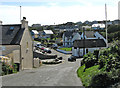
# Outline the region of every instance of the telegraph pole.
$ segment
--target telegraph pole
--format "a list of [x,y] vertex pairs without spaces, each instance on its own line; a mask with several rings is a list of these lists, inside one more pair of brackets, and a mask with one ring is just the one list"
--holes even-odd
[[21,5],[20,7],[20,23],[21,21]]
[[107,5],[105,3],[105,13],[106,25],[106,44],[108,48],[108,42],[107,29]]

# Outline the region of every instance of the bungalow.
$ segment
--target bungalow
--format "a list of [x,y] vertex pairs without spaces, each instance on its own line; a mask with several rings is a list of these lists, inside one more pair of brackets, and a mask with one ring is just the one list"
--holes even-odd
[[92,52],[97,49],[105,48],[106,46],[106,39],[101,35],[97,32],[89,31],[85,31],[84,34],[84,38],[83,36],[83,32],[81,35],[80,39],[76,40],[73,42],[72,53],[73,56],[80,57],[89,52]]
[[44,30],[43,33],[43,37],[46,38],[50,38],[52,34],[54,34],[52,30]]
[[39,37],[39,32],[36,30],[32,30],[31,32],[33,40],[35,38],[37,38]]
[[34,68],[33,67],[33,43],[31,35],[28,29],[28,20],[27,22],[25,17],[22,18],[24,19],[20,22],[23,24],[14,24],[2,25],[1,23],[0,32],[2,33],[2,37],[0,37],[0,41],[3,41],[1,42],[0,43],[0,49],[1,49],[0,51],[2,51],[2,54],[0,56],[6,56],[12,59],[13,61],[13,63],[15,63],[19,66],[19,70],[28,69]]

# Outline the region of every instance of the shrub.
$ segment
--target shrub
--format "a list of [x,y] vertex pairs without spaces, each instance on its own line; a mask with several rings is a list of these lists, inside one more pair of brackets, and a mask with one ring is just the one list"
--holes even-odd
[[6,63],[2,63],[2,75],[5,75],[15,73],[17,72],[17,65],[16,64],[10,65],[9,65]]
[[97,65],[97,59],[95,55],[92,54],[94,53],[89,52],[88,54],[84,55],[82,63],[81,62],[82,65],[85,64],[85,69],[95,65],[96,63]]
[[90,87],[92,88],[96,88],[96,86],[100,86],[98,87],[102,86],[100,87],[105,87],[105,88],[111,84],[115,83],[113,82],[114,80],[110,77],[109,76],[107,73],[98,73],[98,74],[92,77],[92,82],[91,80]]

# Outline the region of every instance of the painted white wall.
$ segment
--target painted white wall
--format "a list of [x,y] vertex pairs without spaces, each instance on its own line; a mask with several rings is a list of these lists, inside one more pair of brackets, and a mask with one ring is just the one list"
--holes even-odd
[[74,40],[81,39],[80,37],[81,37],[79,33],[75,33],[72,39],[72,43]]
[[[72,54],[73,56],[77,56],[78,57],[83,56],[83,48],[78,49],[80,48],[74,49],[72,46]],[[86,53],[86,49],[88,49],[88,53],[89,52],[93,53],[95,49],[96,50],[100,48],[85,48],[85,55]]]

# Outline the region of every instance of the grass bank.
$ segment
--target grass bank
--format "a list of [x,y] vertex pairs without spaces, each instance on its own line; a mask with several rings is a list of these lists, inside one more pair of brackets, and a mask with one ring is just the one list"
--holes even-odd
[[99,65],[94,66],[89,68],[84,71],[85,65],[83,65],[77,70],[77,74],[79,78],[80,77],[83,84],[83,86],[89,86],[93,76],[99,73],[101,71],[98,69]]

